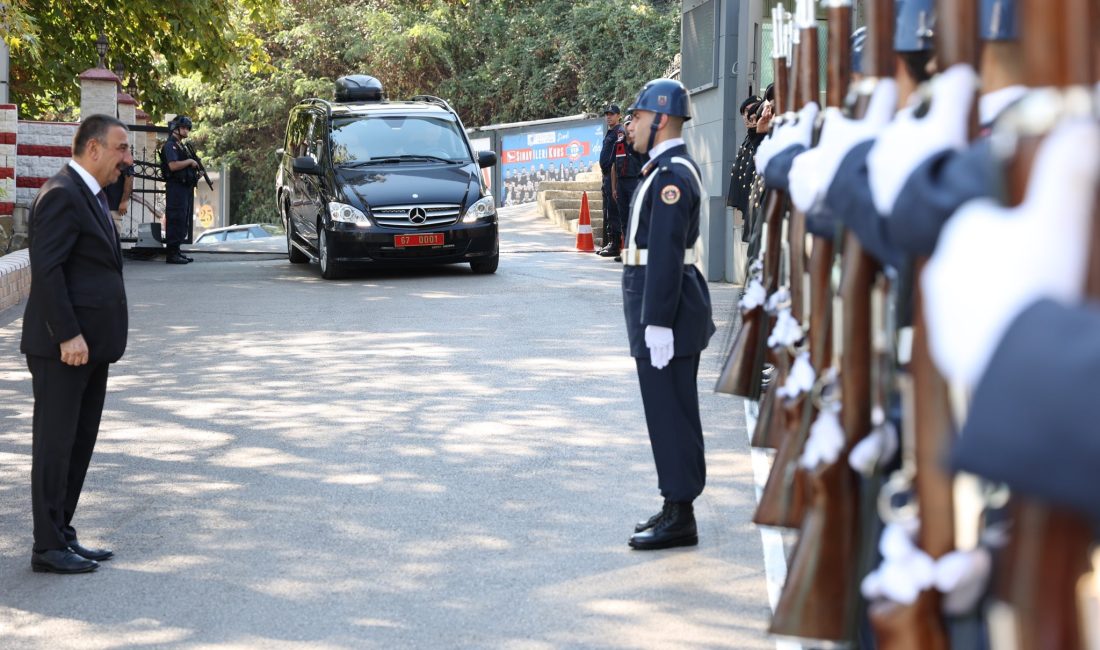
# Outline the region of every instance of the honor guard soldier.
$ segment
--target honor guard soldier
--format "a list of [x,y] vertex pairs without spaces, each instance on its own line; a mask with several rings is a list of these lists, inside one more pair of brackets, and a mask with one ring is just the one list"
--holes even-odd
[[598,252],[602,255],[617,255],[622,234],[619,212],[611,190],[611,178],[617,147],[621,145],[625,147],[625,133],[620,123],[621,110],[616,104],[610,104],[604,111],[607,127],[600,154],[599,163],[602,174],[603,238],[603,248]]
[[[623,142],[616,144],[615,160],[612,168],[611,181],[611,192],[617,208],[620,226],[629,213],[629,208],[640,178],[641,170],[645,161],[643,157],[633,146],[634,141],[632,123],[633,116],[629,113],[624,121],[624,129],[625,137]],[[621,226],[620,236],[614,238],[598,253],[605,257],[615,257],[617,261],[621,261],[620,252]]]
[[198,161],[192,158],[183,143],[192,128],[192,122],[187,116],[178,116],[170,124],[171,133],[162,148],[161,162],[166,182],[166,207],[165,211],[166,225],[165,241],[166,247],[166,263],[171,264],[188,264],[193,259],[180,253],[180,246],[186,238],[186,231],[193,211],[194,189],[198,182]]
[[682,135],[682,124],[691,117],[688,93],[679,80],[659,79],[648,82],[638,95],[633,107],[634,149],[650,157],[630,209],[622,282],[626,323],[631,352],[635,360],[663,506],[660,512],[637,525],[628,545],[640,551],[695,545],[698,540],[692,502],[703,490],[705,479],[704,443],[697,391],[697,376],[701,353],[715,331],[707,282],[696,265],[700,260],[700,212],[702,185],[696,163],[689,156]]

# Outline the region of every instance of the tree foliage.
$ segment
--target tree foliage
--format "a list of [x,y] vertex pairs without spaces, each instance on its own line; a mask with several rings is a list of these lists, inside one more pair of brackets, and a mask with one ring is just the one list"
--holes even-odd
[[610,100],[627,106],[645,80],[661,76],[679,48],[680,3],[669,0],[610,3],[596,0],[282,0],[272,21],[252,23],[252,35],[263,44],[264,64],[244,58],[230,66],[222,81],[215,83],[191,76],[176,85],[197,109],[199,120],[195,134],[201,149],[214,164],[226,163],[233,169],[231,202],[234,222],[274,221],[277,217],[272,196],[276,161],[273,150],[281,145],[289,107],[309,96],[331,97],[333,80],[345,74],[366,73],[380,77],[391,99],[427,93],[450,100],[468,126],[548,118],[585,112],[599,113]]
[[379,76],[392,99],[428,93],[448,99],[468,126],[540,119],[601,110],[608,101],[627,105],[645,80],[661,76],[679,48],[680,1],[657,0],[611,3],[600,0],[184,0],[172,3],[161,0],[0,0],[0,30],[5,15],[18,17],[23,41],[9,28],[3,36],[13,47],[13,97],[20,105],[21,116],[34,119],[69,117],[79,100],[78,74],[97,63],[94,43],[101,28],[109,39],[108,67],[122,65],[138,84],[140,106],[156,118],[166,113],[186,113],[198,118],[194,136],[210,167],[226,163],[233,169],[231,202],[234,222],[273,221],[274,149],[280,146],[290,106],[309,96],[330,97],[334,78],[355,72]]
[[126,69],[126,82],[132,79],[141,90],[139,97],[145,111],[155,115],[179,110],[180,97],[168,81],[173,75],[194,74],[213,82],[227,65],[242,60],[257,61],[265,54],[251,27],[272,17],[270,4],[264,0],[189,0],[169,3],[162,0],[33,0],[0,0],[0,8],[12,8],[10,15],[24,20],[21,26],[0,23],[4,39],[12,46],[11,97],[19,104],[21,118],[36,119],[72,117],[79,102],[79,73],[98,64],[95,42],[101,30],[108,39],[107,67]]

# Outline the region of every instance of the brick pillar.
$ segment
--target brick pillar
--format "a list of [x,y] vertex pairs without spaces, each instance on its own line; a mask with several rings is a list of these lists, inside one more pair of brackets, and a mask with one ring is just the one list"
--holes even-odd
[[114,73],[104,68],[92,68],[82,73],[79,77],[81,88],[81,96],[80,113],[82,119],[93,114],[104,114],[114,117],[118,117],[118,104],[117,91],[120,81]]
[[118,118],[125,124],[129,125],[136,124],[136,101],[127,93],[121,92],[116,95]]
[[18,117],[17,106],[13,104],[0,104],[0,222],[6,222],[9,233],[16,199],[16,168]]

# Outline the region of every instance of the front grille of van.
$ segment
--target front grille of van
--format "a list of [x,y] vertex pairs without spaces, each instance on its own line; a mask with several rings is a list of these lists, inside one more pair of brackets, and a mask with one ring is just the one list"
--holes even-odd
[[458,221],[461,211],[461,206],[457,204],[426,204],[422,205],[371,206],[371,216],[378,225],[389,227],[407,229],[429,229],[452,225]]

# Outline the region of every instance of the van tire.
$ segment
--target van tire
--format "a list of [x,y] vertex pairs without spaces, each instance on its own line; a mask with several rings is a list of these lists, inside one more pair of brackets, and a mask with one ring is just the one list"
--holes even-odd
[[499,252],[488,257],[472,260],[470,263],[473,274],[494,274],[498,268],[499,262]]
[[327,280],[338,279],[341,275],[339,266],[332,258],[331,251],[328,246],[328,235],[322,224],[319,224],[318,231],[318,259],[320,263],[322,277]]

